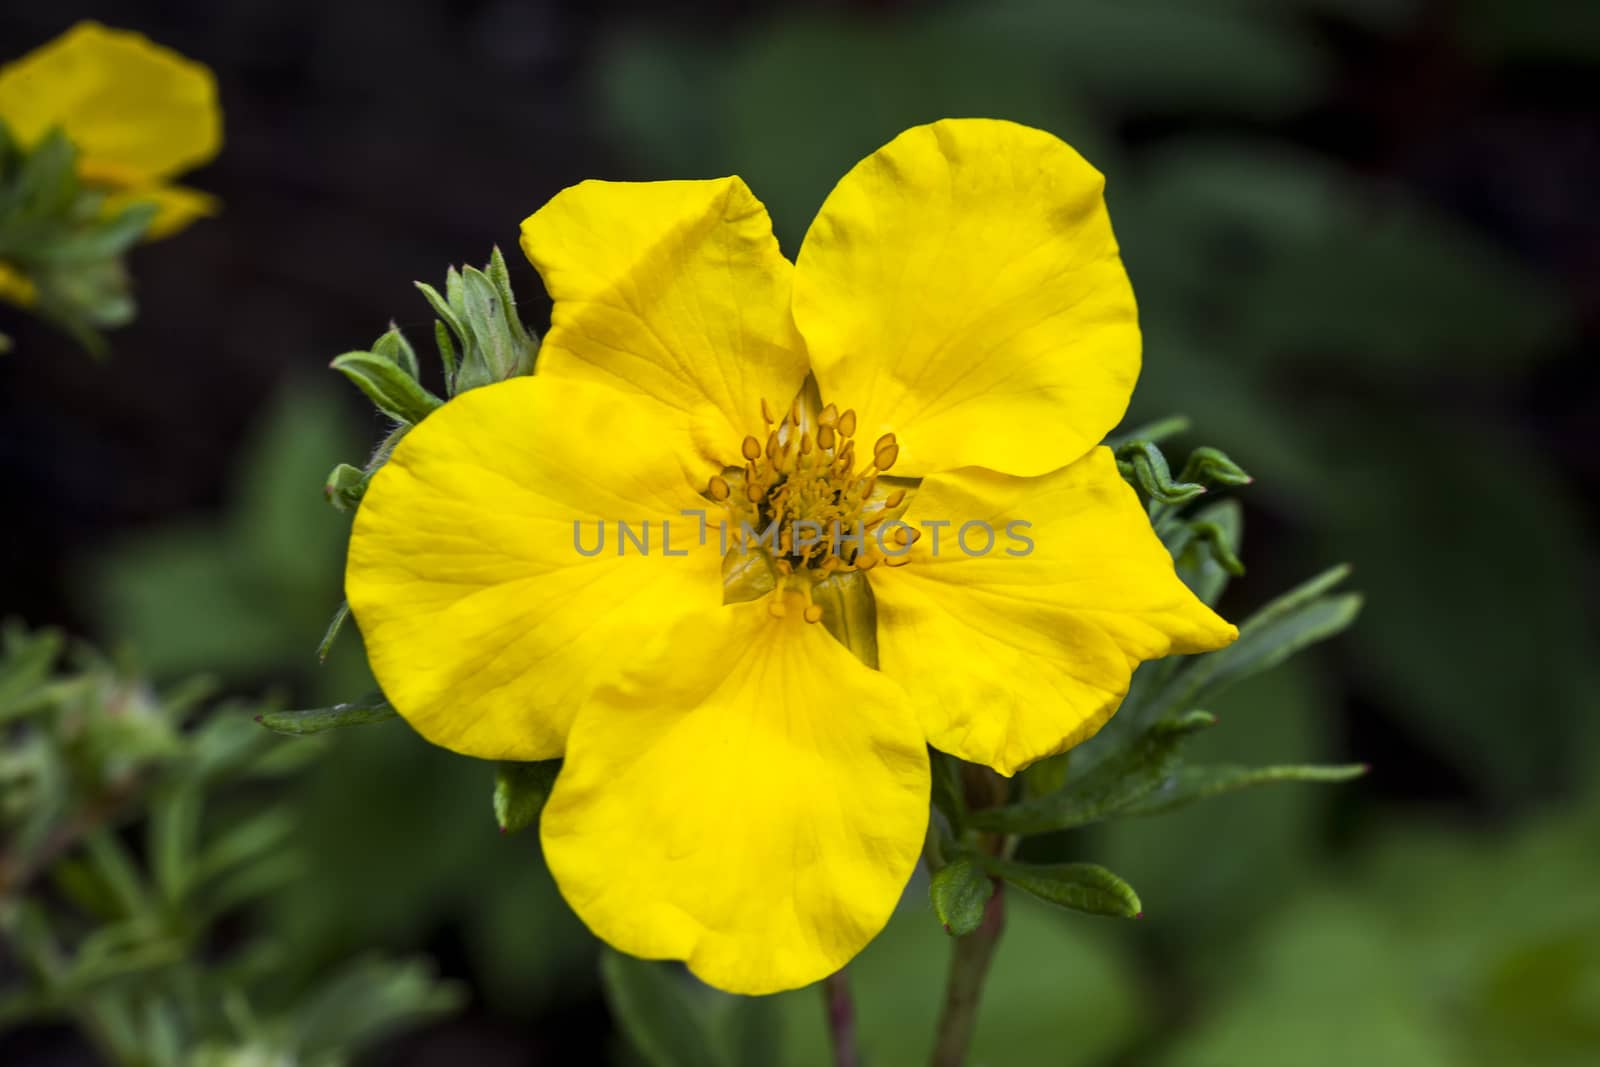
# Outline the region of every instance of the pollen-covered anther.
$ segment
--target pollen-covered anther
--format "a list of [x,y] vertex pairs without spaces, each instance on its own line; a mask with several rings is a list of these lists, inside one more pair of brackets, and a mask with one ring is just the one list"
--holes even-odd
[[744,465],[738,487],[714,480],[707,495],[728,505],[731,519],[761,539],[758,547],[770,556],[781,587],[793,575],[798,592],[835,571],[875,566],[874,551],[866,542],[868,532],[884,518],[885,506],[873,499],[878,476],[892,464],[899,451],[894,434],[884,434],[873,447],[873,462],[858,471],[853,434],[859,424],[856,411],[829,405],[804,417],[797,400],[774,424],[775,405],[763,399],[759,413],[767,430],[764,441],[754,433],[742,439],[739,450]]

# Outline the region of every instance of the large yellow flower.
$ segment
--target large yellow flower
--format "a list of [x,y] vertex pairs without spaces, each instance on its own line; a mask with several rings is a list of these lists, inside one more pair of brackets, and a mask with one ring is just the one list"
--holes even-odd
[[170,183],[177,175],[212,160],[222,145],[222,122],[215,81],[210,69],[138,34],[85,21],[21,58],[0,67],[0,118],[19,142],[27,146],[59,127],[78,150],[78,170],[81,180],[108,191],[107,210],[117,210],[130,203],[156,202],[160,209],[147,236],[158,237],[174,233],[198,217],[215,212],[215,199],[207,194]]
[[[947,120],[908,131],[850,171],[825,202],[792,266],[779,251],[765,210],[740,179],[652,183],[586,182],[561,193],[523,224],[523,245],[555,302],[535,374],[461,394],[411,431],[373,480],[356,518],[345,584],[377,677],[394,706],[429,740],[475,757],[566,760],[541,824],[546,856],[565,897],[598,936],[636,956],[680,959],[711,985],[756,994],[809,984],[844,965],[886,922],[920,854],[930,808],[926,743],[1006,773],[1089,738],[1114,712],[1140,660],[1221,647],[1237,633],[1186,590],[1101,438],[1122,416],[1140,365],[1135,305],[1102,200],[1103,177],[1056,137],[1003,121]],[[876,670],[829,633],[860,620],[828,619],[824,589],[863,572],[876,602]],[[737,591],[777,586],[758,599],[724,604],[723,528],[778,519],[784,540],[775,552],[729,553]],[[650,538],[648,553],[615,530],[618,519]],[[819,544],[795,527],[810,520],[828,532]],[[614,538],[594,552],[600,522]]]

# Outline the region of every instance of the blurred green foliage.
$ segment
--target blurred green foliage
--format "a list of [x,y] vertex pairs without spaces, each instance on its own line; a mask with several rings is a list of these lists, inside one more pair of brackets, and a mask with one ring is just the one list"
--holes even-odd
[[0,652],[0,939],[17,968],[0,982],[0,1031],[33,1020],[70,1020],[108,1064],[136,1067],[278,1063],[337,1067],[369,1045],[459,1006],[460,990],[437,982],[426,965],[371,957],[324,971],[289,991],[276,982],[294,948],[274,932],[241,935],[224,923],[308,873],[307,858],[296,846],[297,812],[261,801],[261,785],[300,771],[319,749],[278,746],[251,721],[254,707],[225,703],[197,716],[208,686],[193,682],[164,693],[88,649],[74,649],[68,667],[57,666],[64,644],[59,634],[6,626]]

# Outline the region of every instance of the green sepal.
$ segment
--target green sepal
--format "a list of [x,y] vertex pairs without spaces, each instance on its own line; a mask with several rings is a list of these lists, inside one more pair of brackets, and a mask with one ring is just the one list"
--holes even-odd
[[967,824],[967,812],[964,789],[961,777],[961,761],[955,757],[930,747],[929,751],[931,783],[931,798],[934,808],[945,817],[952,833],[957,836],[963,834]]
[[326,478],[323,491],[326,500],[339,511],[351,511],[357,507],[365,491],[370,475],[365,471],[344,462],[336,465]]
[[875,598],[866,574],[857,570],[836,572],[812,586],[812,601],[823,608],[822,623],[831,635],[852,652],[860,662],[872,669],[878,668],[877,621]]
[[374,692],[361,700],[315,709],[264,712],[256,717],[256,721],[275,732],[292,735],[309,735],[336,728],[380,722],[395,718],[399,714],[381,693]]
[[1143,908],[1137,893],[1126,881],[1104,867],[1086,863],[1035,865],[991,858],[985,863],[991,874],[1048,903],[1083,913],[1124,918],[1142,918]]
[[1160,787],[1177,768],[1180,743],[1190,735],[1215,723],[1215,717],[1205,711],[1194,711],[1155,723],[1128,747],[1102,761],[1076,782],[1055,793],[1031,798],[1015,804],[973,812],[969,817],[970,825],[985,830],[1017,834],[1033,834],[1063,830],[1096,823],[1114,815]]
[[994,884],[978,863],[965,855],[937,870],[930,882],[930,898],[936,915],[946,932],[954,936],[964,936],[976,930],[983,920],[985,908],[994,891]]
[[1255,767],[1236,765],[1182,766],[1160,787],[1122,810],[1119,814],[1129,816],[1161,814],[1209,798],[1261,785],[1289,782],[1338,783],[1361,777],[1370,769],[1364,764],[1340,765],[1274,765]]
[[403,423],[414,425],[420,422],[443,402],[426,390],[391,359],[372,352],[355,351],[339,356],[330,363],[330,367],[344,374],[382,411]]
[[530,762],[502,761],[497,765],[493,795],[493,809],[499,829],[505,833],[516,833],[536,823],[555,783],[562,761],[555,759]]
[[420,365],[414,350],[397,325],[391,321],[390,329],[375,341],[371,349],[373,353],[390,359],[414,380],[420,380]]
[[705,1010],[675,965],[632,958],[610,949],[603,949],[599,968],[607,1002],[624,1035],[648,1067],[720,1067],[726,1061],[708,1029]]

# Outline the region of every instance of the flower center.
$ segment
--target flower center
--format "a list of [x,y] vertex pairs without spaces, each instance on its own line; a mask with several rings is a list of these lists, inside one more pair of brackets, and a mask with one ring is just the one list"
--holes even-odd
[[904,503],[905,488],[879,487],[878,477],[892,468],[900,450],[893,432],[878,437],[861,463],[854,437],[858,419],[853,409],[841,412],[831,402],[811,419],[803,418],[798,400],[781,419],[774,416],[773,407],[763,398],[760,412],[768,429],[765,442],[752,435],[742,441],[743,469],[712,477],[706,493],[727,506],[739,547],[766,552],[776,576],[776,594],[768,605],[777,616],[785,613],[786,588],[801,594],[806,621],[821,621],[822,608],[811,601],[810,588],[837,571],[866,570],[882,561],[894,566],[905,558],[884,553],[873,535],[874,528]]

